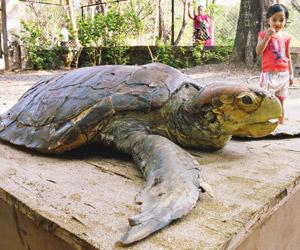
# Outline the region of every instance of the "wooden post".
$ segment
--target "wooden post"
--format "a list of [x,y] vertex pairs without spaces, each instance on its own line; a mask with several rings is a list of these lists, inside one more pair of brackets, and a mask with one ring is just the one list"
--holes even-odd
[[74,36],[75,44],[76,48],[79,48],[80,46],[79,40],[78,37],[78,32],[77,28],[75,15],[73,5],[73,0],[66,0],[66,2],[68,6],[69,15],[71,20],[70,20],[72,28],[73,28],[74,32]]
[[9,61],[8,44],[8,40],[7,27],[7,23],[6,6],[6,0],[1,0],[1,6],[2,12],[1,10],[2,15],[1,16],[2,20],[2,24],[3,40],[3,48],[4,58],[5,66],[5,70],[9,70]]
[[171,31],[171,45],[174,45],[174,0],[171,0],[172,7],[171,5],[172,9],[172,16]]

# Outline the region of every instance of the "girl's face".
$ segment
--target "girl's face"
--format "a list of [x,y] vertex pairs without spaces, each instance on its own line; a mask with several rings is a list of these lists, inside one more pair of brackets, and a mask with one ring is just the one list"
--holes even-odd
[[282,31],[286,23],[286,18],[284,12],[276,12],[267,20],[270,27],[275,29],[276,32]]
[[203,8],[204,7],[200,6],[198,8],[198,13],[199,15],[202,14],[203,10]]

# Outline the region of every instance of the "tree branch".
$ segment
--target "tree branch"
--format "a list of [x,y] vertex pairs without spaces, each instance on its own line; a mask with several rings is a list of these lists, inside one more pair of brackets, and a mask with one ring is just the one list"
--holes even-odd
[[182,25],[177,37],[174,43],[174,44],[176,47],[179,43],[183,34],[187,23],[186,20],[186,1],[184,0],[182,0],[183,6],[183,12]]

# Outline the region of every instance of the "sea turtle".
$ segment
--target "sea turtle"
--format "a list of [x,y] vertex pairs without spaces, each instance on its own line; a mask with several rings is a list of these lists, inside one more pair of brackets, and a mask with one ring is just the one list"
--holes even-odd
[[140,66],[99,66],[82,68],[38,82],[23,95],[17,103],[0,118],[0,139],[35,150],[48,153],[63,153],[90,142],[98,142],[124,152],[130,154],[145,176],[146,184],[136,199],[141,205],[141,214],[129,219],[130,228],[120,241],[124,244],[129,244],[142,239],[190,212],[197,202],[200,191],[209,190],[209,186],[202,179],[199,165],[192,155],[180,147],[218,149],[222,148],[230,139],[232,135],[258,137],[267,135],[277,127],[277,120],[281,113],[281,107],[276,97],[262,89],[233,84],[214,84],[203,87],[190,77],[169,66],[157,63]]

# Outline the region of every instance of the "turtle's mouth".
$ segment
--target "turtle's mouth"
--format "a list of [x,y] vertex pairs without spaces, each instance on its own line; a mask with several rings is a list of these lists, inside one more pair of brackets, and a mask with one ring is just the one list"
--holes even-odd
[[273,118],[275,119],[269,119],[267,122],[267,123],[276,124],[278,125],[279,119],[277,118]]
[[233,134],[233,135],[238,136],[252,137],[254,138],[263,137],[269,135],[278,126],[279,120],[282,114],[282,110],[281,105],[278,99],[274,96],[267,92],[265,93],[261,93],[262,97],[264,94],[264,97],[258,108],[255,112],[250,112],[248,117],[243,120],[243,126],[237,127]]
[[253,123],[241,128],[240,128],[234,132],[235,137],[236,136],[249,137],[257,138],[266,136],[270,134],[278,125],[279,120],[278,118],[274,118],[266,121]]

